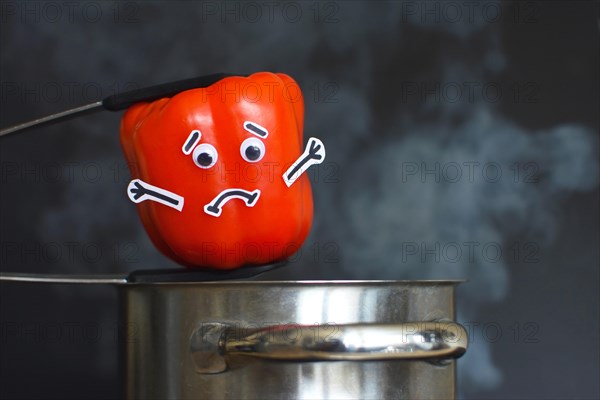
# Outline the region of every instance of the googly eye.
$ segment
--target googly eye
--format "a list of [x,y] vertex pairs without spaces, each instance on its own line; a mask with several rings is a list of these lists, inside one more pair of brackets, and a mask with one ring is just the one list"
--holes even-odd
[[218,153],[214,146],[204,143],[195,148],[193,152],[193,159],[195,164],[199,167],[205,169],[212,167],[216,162],[218,158]]
[[265,153],[265,147],[263,142],[257,138],[248,138],[242,142],[240,148],[240,152],[243,159],[249,162],[256,162],[260,161],[263,157]]

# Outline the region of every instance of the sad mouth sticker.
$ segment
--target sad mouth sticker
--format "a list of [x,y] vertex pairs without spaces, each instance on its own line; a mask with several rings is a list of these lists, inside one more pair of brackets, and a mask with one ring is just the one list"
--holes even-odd
[[284,259],[296,252],[307,236],[312,222],[313,204],[310,183],[305,172],[310,166],[322,163],[326,156],[324,144],[318,139],[310,137],[303,152],[302,147],[304,107],[300,88],[290,76],[263,72],[246,77],[237,76],[227,77],[205,88],[187,90],[172,97],[133,105],[124,115],[121,126],[121,142],[127,159],[132,167],[132,180],[127,189],[130,200],[136,204],[144,226],[154,244],[168,257],[186,266],[230,269],[248,265],[264,264]]

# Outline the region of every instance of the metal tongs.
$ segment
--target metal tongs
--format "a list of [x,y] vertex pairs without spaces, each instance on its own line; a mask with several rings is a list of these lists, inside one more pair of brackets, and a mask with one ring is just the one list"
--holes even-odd
[[[129,274],[83,275],[34,273],[33,274],[0,272],[0,281],[27,282],[42,283],[111,284],[185,282],[217,281],[249,278],[280,267],[286,264],[286,261],[263,265],[243,267],[235,270],[181,269],[164,269],[135,271]],[[0,137],[26,130],[33,127],[50,124],[102,110],[115,111],[124,110],[136,103],[155,100],[166,97],[170,97],[185,90],[207,87],[229,76],[248,76],[241,74],[216,73],[209,75],[171,82],[143,88],[113,95],[96,102],[25,122],[0,130]]]
[[250,278],[286,265],[287,260],[269,264],[243,267],[238,269],[230,270],[184,269],[168,269],[140,270],[129,273],[119,274],[88,274],[84,275],[68,274],[22,273],[10,273],[0,272],[0,281],[15,282],[44,283],[87,284],[115,284],[119,285],[128,284],[177,283],[187,283],[245,279]]
[[32,127],[44,125],[68,119],[103,110],[114,111],[121,111],[126,109],[136,103],[146,101],[151,101],[166,97],[170,97],[185,90],[207,87],[229,76],[248,76],[243,74],[216,73],[209,75],[166,83],[143,88],[116,94],[90,104],[85,105],[25,122],[6,128],[0,130],[0,137],[13,133],[25,130]]

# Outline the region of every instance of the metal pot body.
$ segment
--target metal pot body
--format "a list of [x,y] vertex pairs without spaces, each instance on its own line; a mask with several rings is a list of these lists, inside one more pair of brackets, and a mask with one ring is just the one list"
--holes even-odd
[[437,281],[373,281],[251,282],[130,284],[121,287],[125,323],[128,328],[125,353],[126,377],[126,397],[130,399],[281,399],[449,399],[455,396],[455,359],[467,349],[466,331],[454,322],[454,289],[457,282]]

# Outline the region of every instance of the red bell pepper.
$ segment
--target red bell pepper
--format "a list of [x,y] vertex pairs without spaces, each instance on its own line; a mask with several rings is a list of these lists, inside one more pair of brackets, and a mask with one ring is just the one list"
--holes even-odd
[[301,92],[297,83],[287,75],[263,72],[246,77],[233,76],[225,78],[208,87],[184,91],[172,97],[134,105],[127,110],[121,122],[121,143],[131,168],[132,180],[128,187],[129,198],[135,203],[144,226],[154,244],[164,255],[185,266],[231,269],[247,265],[260,265],[284,259],[296,252],[308,235],[313,215],[312,191],[308,177],[303,173],[310,165],[322,162],[325,156],[324,146],[318,139],[310,138],[306,150],[302,152],[304,106]]

